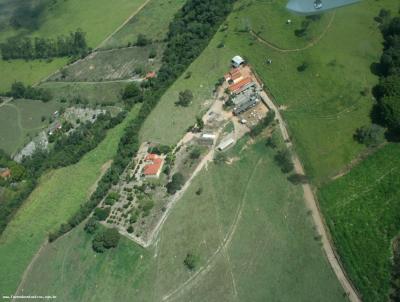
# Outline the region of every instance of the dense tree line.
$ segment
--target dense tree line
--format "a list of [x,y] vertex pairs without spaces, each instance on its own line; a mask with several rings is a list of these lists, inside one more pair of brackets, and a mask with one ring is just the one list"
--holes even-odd
[[384,47],[378,69],[380,77],[380,82],[374,89],[374,94],[377,99],[376,111],[381,122],[393,132],[399,134],[400,132],[400,17],[397,16],[390,19],[390,13],[384,10],[385,14],[381,12],[379,17],[382,23],[381,26],[381,31],[384,38]]
[[400,237],[394,241],[393,258],[392,282],[392,289],[390,295],[390,301],[395,302],[399,302],[400,300]]
[[59,36],[55,39],[35,37],[36,38],[24,37],[12,37],[6,40],[6,42],[0,44],[0,48],[3,60],[18,59],[32,60],[33,59],[45,59],[57,57],[74,56],[83,56],[87,54],[89,50],[86,42],[85,33],[80,30],[78,30],[67,36]]
[[67,232],[88,217],[94,209],[106,195],[113,184],[117,184],[120,175],[139,149],[139,139],[138,134],[146,118],[157,104],[163,94],[166,90],[185,70],[190,64],[204,49],[223,21],[232,8],[234,0],[188,0],[170,24],[166,48],[163,55],[162,62],[157,78],[146,81],[143,85],[145,92],[143,96],[143,104],[136,118],[126,127],[119,143],[118,150],[112,165],[98,183],[97,188],[86,203],[69,219],[67,224],[61,226],[59,230],[49,235],[49,240],[52,241],[63,234]]
[[6,96],[12,97],[16,99],[22,98],[36,100],[41,100],[45,102],[50,100],[51,99],[51,95],[49,91],[41,88],[36,88],[29,85],[25,86],[23,83],[18,81],[13,83],[10,91],[6,93]]

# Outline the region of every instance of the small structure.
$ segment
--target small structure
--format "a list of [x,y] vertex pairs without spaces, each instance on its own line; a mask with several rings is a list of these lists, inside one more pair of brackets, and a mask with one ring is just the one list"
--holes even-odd
[[150,72],[148,72],[145,77],[146,80],[153,78],[157,77],[156,76],[156,72],[152,71]]
[[238,68],[239,67],[243,64],[245,63],[245,61],[241,56],[237,55],[236,56],[232,58],[231,63],[234,68]]
[[213,145],[215,141],[216,137],[216,135],[214,134],[206,133],[202,133],[200,137],[199,142],[205,145]]
[[7,179],[11,177],[11,170],[8,168],[0,168],[0,178],[5,179]]
[[164,163],[164,159],[160,157],[156,154],[148,154],[145,158],[146,165],[144,166],[143,171],[143,175],[146,177],[153,177],[158,178],[161,172]]
[[255,106],[259,101],[256,95],[251,95],[251,96],[240,103],[236,106],[234,107],[233,112],[236,115],[238,115],[242,113]]
[[219,151],[223,151],[230,147],[231,146],[235,143],[235,140],[233,138],[229,138],[227,139],[223,139],[225,140],[221,141],[217,148]]

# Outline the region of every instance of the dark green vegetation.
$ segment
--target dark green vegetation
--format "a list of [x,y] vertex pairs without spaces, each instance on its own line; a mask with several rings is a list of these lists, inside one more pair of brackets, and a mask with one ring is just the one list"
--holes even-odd
[[102,253],[106,250],[108,249],[117,247],[119,242],[120,236],[117,230],[115,229],[100,229],[95,235],[92,242],[92,247],[95,252]]
[[392,240],[398,234],[400,227],[400,145],[396,144],[388,144],[354,168],[346,175],[326,185],[320,190],[319,197],[321,205],[343,263],[348,273],[363,296],[363,301],[386,301],[389,293],[391,266]]
[[84,33],[78,30],[66,37],[62,36],[57,37],[57,39],[36,38],[33,40],[27,37],[22,38],[20,37],[13,37],[8,39],[7,41],[0,44],[0,49],[3,60],[18,59],[30,60],[37,59],[47,59],[57,57],[62,57],[69,56],[76,57],[85,56],[88,52],[88,48]]
[[375,86],[375,92],[378,102],[378,109],[377,107],[379,117],[385,125],[395,132],[400,133],[400,41],[400,15],[390,19],[389,12],[381,13],[382,21],[381,30],[385,41],[383,53],[381,57],[380,62],[377,68],[381,76],[379,85]]
[[167,184],[167,190],[169,194],[174,194],[179,190],[180,190],[184,183],[184,178],[182,174],[180,173],[175,173],[172,177],[171,181]]
[[397,302],[400,301],[400,239],[399,237],[394,241],[393,246],[393,261],[392,282],[392,288],[390,298],[391,298],[393,302]]
[[[129,301],[134,297],[135,301],[159,302],[167,295],[172,295],[167,301],[219,302],[224,301],[268,301],[303,302],[316,301],[333,302],[346,301],[341,288],[323,255],[309,216],[302,200],[301,188],[291,185],[274,162],[271,150],[265,147],[263,138],[255,144],[247,145],[247,140],[240,141],[226,156],[241,158],[231,164],[211,165],[199,174],[174,208],[161,230],[158,243],[146,249],[141,248],[125,238],[121,238],[118,248],[109,250],[102,254],[92,255],[92,236],[88,236],[80,226],[43,249],[21,287],[26,291],[51,292],[58,296],[61,301],[111,301],[118,293],[120,301]],[[189,270],[183,263],[188,253],[198,256],[194,271]],[[204,188],[200,195],[196,193],[200,187]],[[188,281],[193,275],[198,273],[196,277]],[[246,146],[246,152],[240,151]]]
[[52,98],[51,97],[50,93],[46,90],[41,88],[35,88],[31,86],[30,85],[26,86],[21,82],[14,82],[11,87],[10,91],[6,93],[6,96],[15,98],[16,99],[26,99],[37,100],[48,101]]

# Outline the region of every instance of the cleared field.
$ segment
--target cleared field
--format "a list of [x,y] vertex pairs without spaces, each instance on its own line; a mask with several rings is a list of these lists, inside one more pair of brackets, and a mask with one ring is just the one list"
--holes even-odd
[[[254,29],[268,24],[268,32],[274,31],[273,41],[278,47],[286,47],[291,40],[290,47],[304,47],[304,39],[299,37],[296,46],[293,30],[287,31],[280,30],[287,20],[287,16],[281,14],[286,1],[238,1],[234,12],[229,16],[222,31],[218,32],[204,52],[188,69],[192,74],[190,79],[181,78],[167,91],[160,104],[151,115],[143,131],[143,136],[170,143],[176,142],[186,128],[194,123],[195,116],[210,97],[216,81],[227,69],[231,57],[236,54],[244,55],[261,78],[278,103],[287,107],[283,114],[287,121],[297,149],[304,163],[307,172],[317,186],[327,180],[359,154],[363,147],[353,141],[353,135],[357,127],[370,123],[369,114],[372,104],[370,90],[378,80],[370,71],[370,65],[379,59],[382,39],[379,31],[373,19],[383,7],[396,9],[396,1],[391,0],[379,1],[364,1],[356,5],[337,10],[335,14],[326,15],[319,21],[323,34],[317,42],[304,50],[289,52],[279,51],[259,40],[249,33],[241,30],[242,24],[248,22]],[[192,90],[194,95],[193,104],[188,108],[178,108],[173,105],[177,99],[178,93],[186,88]],[[154,120],[165,119],[169,127],[155,127]],[[296,69],[305,61],[309,67],[301,73]],[[278,17],[262,19],[263,14]],[[332,20],[328,28],[326,19]],[[272,64],[267,64],[267,59],[272,59]],[[217,47],[221,42],[225,46],[221,48]],[[281,46],[278,41],[284,41]]]
[[[200,174],[176,206],[163,227],[158,244],[146,251],[123,239],[118,249],[94,256],[88,236],[79,228],[44,249],[36,261],[22,286],[24,292],[53,293],[62,301],[80,300],[89,301],[109,301],[118,294],[120,301],[128,301],[134,296],[136,301],[320,301],[346,301],[340,287],[323,255],[318,241],[314,239],[315,234],[300,193],[301,189],[290,184],[274,163],[270,152],[262,141],[255,145],[245,145],[243,141],[229,155],[242,157],[230,165],[217,166],[213,164]],[[198,271],[189,272],[182,263],[189,250],[200,257]],[[201,195],[194,194],[200,187],[204,189]]]
[[[79,28],[87,33],[87,39],[89,46],[95,47],[110,34],[134,12],[136,11],[145,0],[117,0],[112,2],[105,0],[88,0],[84,1],[74,0],[59,1],[57,5],[53,6],[51,11],[47,12],[43,23],[39,30],[32,33],[31,36],[52,37],[63,34],[65,35]],[[15,60],[8,62],[0,60],[0,78],[2,79],[0,85],[0,91],[6,91],[15,80],[22,81],[29,84],[35,83],[45,76],[50,74],[58,69],[66,63],[65,59],[52,60],[50,64],[38,61],[32,61],[26,62],[22,60]],[[11,35],[16,35],[22,33],[17,31],[0,31],[0,42]]]
[[60,223],[67,220],[86,200],[93,185],[101,174],[103,165],[114,156],[124,128],[129,120],[135,117],[139,108],[135,107],[124,122],[109,131],[105,139],[93,150],[83,157],[78,164],[48,172],[40,179],[39,184],[7,227],[0,240],[0,294],[12,294],[16,290],[25,269],[41,245],[47,238],[49,232],[59,227]]
[[320,202],[338,250],[348,273],[362,293],[364,301],[386,301],[390,282],[390,259],[392,254],[391,241],[398,233],[400,225],[400,145],[390,143],[356,167],[348,174],[324,186],[320,191]]
[[[49,78],[49,81],[87,81],[91,82],[96,81],[106,81],[132,78],[134,75],[134,71],[137,67],[141,68],[144,72],[155,71],[159,69],[161,56],[163,49],[162,44],[154,44],[144,47],[134,47],[97,52],[84,60],[80,61],[65,68],[65,78],[62,78],[61,73],[58,73]],[[157,55],[155,58],[150,59],[149,56],[154,50]]]
[[[12,154],[22,147],[41,130],[48,125],[48,122],[53,112],[60,109],[61,105],[58,101],[43,102],[34,100],[25,100],[21,99],[19,100],[15,100],[5,105],[0,108],[0,123],[2,127],[0,127],[0,148],[7,152],[8,154]],[[46,117],[46,121],[42,121],[42,117]]]
[[107,49],[127,46],[128,43],[135,43],[139,34],[145,34],[147,38],[158,41],[162,41],[167,33],[169,24],[173,17],[185,2],[184,0],[152,0],[146,5],[140,13],[134,17],[122,28],[105,43],[102,48]]
[[21,81],[27,84],[33,84],[66,64],[68,60],[61,58],[55,59],[50,62],[42,61],[39,60],[29,61],[20,60],[4,61],[0,59],[0,93],[8,92],[13,82],[17,81]]
[[94,105],[99,104],[116,104],[120,102],[121,98],[120,96],[121,92],[127,84],[127,82],[120,81],[122,82],[116,82],[88,83],[81,82],[77,83],[71,82],[72,83],[64,82],[46,82],[40,85],[41,88],[44,88],[50,91],[53,98],[58,101],[62,100],[73,101],[78,98],[82,100],[87,100],[89,103]]

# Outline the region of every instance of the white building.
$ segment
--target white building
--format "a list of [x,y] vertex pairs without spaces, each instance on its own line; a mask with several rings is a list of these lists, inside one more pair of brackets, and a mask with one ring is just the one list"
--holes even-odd
[[220,143],[217,148],[219,151],[223,151],[227,149],[228,147],[232,146],[235,142],[236,141],[232,138],[227,138],[229,139],[226,139],[220,142]]
[[237,55],[238,56],[233,57],[231,61],[233,67],[237,68],[241,66],[245,61],[242,57]]

